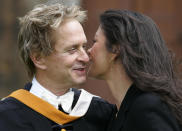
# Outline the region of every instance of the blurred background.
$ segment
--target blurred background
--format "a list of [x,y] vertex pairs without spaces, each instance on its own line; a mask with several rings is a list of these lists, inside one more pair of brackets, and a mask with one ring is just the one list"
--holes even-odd
[[[85,32],[88,39],[88,44],[91,44],[96,30],[97,30],[99,23],[99,14],[103,12],[104,10],[113,8],[118,9],[126,9],[140,12],[145,14],[149,16],[156,22],[159,27],[169,49],[175,53],[177,60],[181,61],[182,57],[182,10],[181,6],[182,4],[182,0],[57,0],[58,1],[70,5],[74,4],[81,5],[84,9],[88,10],[88,21],[84,25]],[[23,88],[24,84],[30,81],[27,75],[23,64],[19,59],[17,45],[17,35],[19,30],[17,18],[25,15],[26,12],[32,9],[34,5],[41,3],[47,2],[47,0],[0,0],[0,98],[7,96],[11,92],[19,88]],[[86,84],[81,87],[91,92],[104,98],[113,103],[116,102],[115,101],[108,88],[106,83],[102,81],[98,80],[91,80],[89,79]],[[181,68],[178,64],[177,68],[179,73],[182,72]]]

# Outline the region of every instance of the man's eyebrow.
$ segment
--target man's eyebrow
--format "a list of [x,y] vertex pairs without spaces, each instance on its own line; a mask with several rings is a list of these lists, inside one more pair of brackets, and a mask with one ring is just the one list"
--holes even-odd
[[79,43],[74,43],[69,45],[68,45],[64,48],[67,49],[74,47],[78,47],[79,45]]
[[78,45],[80,44],[75,43],[67,46],[65,47],[68,48],[79,46]]

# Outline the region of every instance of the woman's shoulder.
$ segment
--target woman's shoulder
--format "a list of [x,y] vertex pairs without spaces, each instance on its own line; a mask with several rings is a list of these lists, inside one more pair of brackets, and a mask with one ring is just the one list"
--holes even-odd
[[135,116],[139,117],[142,116],[148,118],[160,117],[164,116],[169,119],[173,119],[175,122],[175,118],[173,113],[171,109],[168,104],[164,101],[163,101],[159,95],[153,93],[147,92],[143,92],[136,96],[131,105],[129,111],[130,109],[130,114],[131,116]]
[[123,102],[124,104],[125,105],[131,109],[138,109],[140,110],[142,108],[150,108],[155,107],[153,108],[160,107],[162,105],[166,105],[166,104],[158,94],[152,92],[148,92],[140,90],[140,89],[135,86],[132,86],[128,91]]
[[[136,96],[135,97],[129,109],[128,114],[128,122],[134,122],[136,127],[138,128],[142,127],[144,129],[153,131],[152,129],[169,130],[179,130],[179,126],[175,117],[171,109],[166,102],[162,100],[160,96],[156,94],[148,92],[142,92]],[[144,124],[145,122],[145,126]],[[152,125],[154,126],[151,126]]]
[[132,108],[139,109],[137,110],[146,109],[158,109],[156,108],[163,109],[168,109],[168,107],[166,103],[166,102],[163,101],[160,96],[154,93],[147,92],[143,92],[141,93],[137,96],[135,98],[132,105]]
[[154,93],[148,92],[143,92],[141,93],[136,97],[134,103],[136,104],[138,104],[141,103],[139,104],[143,103],[149,106],[153,106],[163,103],[163,102],[160,96]]

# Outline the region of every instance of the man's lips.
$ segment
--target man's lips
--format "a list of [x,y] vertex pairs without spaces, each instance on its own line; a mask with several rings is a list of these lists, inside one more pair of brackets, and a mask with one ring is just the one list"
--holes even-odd
[[84,68],[78,68],[76,69],[72,69],[75,70],[80,71],[84,71],[86,69]]
[[73,70],[85,70],[86,68],[86,66],[82,67],[74,67]]
[[85,76],[86,74],[86,67],[82,67],[78,68],[74,68],[73,70],[77,75],[81,76]]
[[77,67],[72,69],[75,71],[85,73],[86,69],[86,67]]

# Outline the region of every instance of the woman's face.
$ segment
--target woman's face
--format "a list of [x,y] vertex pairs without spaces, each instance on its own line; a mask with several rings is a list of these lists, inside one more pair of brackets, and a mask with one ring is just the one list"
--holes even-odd
[[108,50],[106,48],[106,38],[103,31],[100,25],[96,33],[93,41],[93,45],[88,51],[90,58],[90,66],[88,71],[88,75],[91,77],[97,78],[100,79],[105,79],[110,69],[112,59],[113,55],[112,53],[108,52]]

